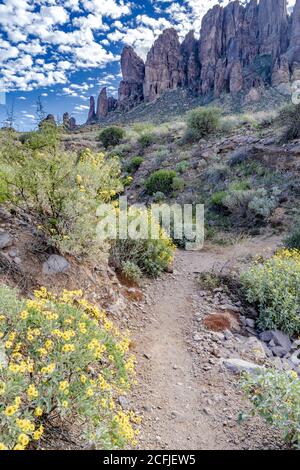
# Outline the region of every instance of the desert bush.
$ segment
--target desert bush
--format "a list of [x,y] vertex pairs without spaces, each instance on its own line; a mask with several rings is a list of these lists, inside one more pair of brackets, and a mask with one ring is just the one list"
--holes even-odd
[[152,132],[144,132],[139,136],[138,141],[138,143],[143,150],[151,146],[155,141],[155,134]]
[[300,333],[300,293],[299,289],[300,275],[300,252],[296,250],[281,250],[269,260],[265,262],[257,262],[245,272],[241,274],[241,282],[244,288],[246,299],[251,303],[256,305],[259,311],[259,317],[258,324],[261,329],[278,329],[292,336]]
[[287,248],[300,250],[300,223],[296,224],[294,228],[289,235],[285,240],[284,243]]
[[278,115],[277,121],[278,121],[280,126],[284,127],[284,131],[280,139],[284,142],[288,142],[291,140],[296,139],[300,137],[300,105],[298,104],[296,105],[290,104],[281,109]]
[[0,291],[0,309],[1,313],[0,332],[4,345],[8,364],[2,367],[0,373],[0,448],[19,450],[27,448],[33,449],[41,446],[44,438],[53,426],[53,420],[66,436],[71,423],[73,429],[79,428],[77,446],[83,446],[89,442],[102,449],[122,448],[129,444],[134,444],[136,433],[133,422],[138,420],[129,412],[123,412],[117,402],[117,394],[124,393],[129,389],[134,372],[134,357],[128,353],[130,342],[128,336],[123,335],[107,317],[105,313],[85,300],[81,291],[70,292],[65,290],[61,295],[50,294],[44,287],[36,292],[33,299],[27,300],[18,298],[14,290],[1,286]]
[[146,188],[149,194],[153,194],[157,192],[161,192],[165,194],[169,194],[173,189],[173,181],[176,176],[176,172],[171,170],[159,170],[151,174],[151,176],[147,179],[146,184]]
[[132,174],[136,173],[136,172],[142,164],[144,161],[145,160],[141,157],[137,156],[138,157],[134,157],[131,159],[130,160],[126,167],[127,171]]
[[217,192],[212,194],[211,199],[211,203],[216,206],[223,206],[223,201],[227,195],[228,193],[225,191],[219,191]]
[[115,146],[109,153],[108,156],[113,157],[118,156],[116,157],[122,158],[126,157],[131,151],[132,149],[132,145],[129,143],[126,143]]
[[137,284],[139,284],[140,281],[142,277],[142,272],[140,268],[134,263],[130,261],[127,261],[122,263],[121,271],[124,276],[127,280],[131,281]]
[[118,159],[106,159],[104,154],[96,154],[87,149],[78,158],[76,154],[61,152],[33,152],[27,153],[22,160],[10,165],[5,165],[1,174],[1,181],[10,189],[9,199],[11,203],[21,206],[34,216],[37,225],[49,242],[61,252],[82,256],[92,257],[105,254],[106,249],[97,238],[96,230],[97,220],[96,212],[98,205],[102,202],[108,202],[119,192],[123,189],[120,179],[120,167]]
[[253,406],[253,415],[257,414],[261,416],[270,424],[278,428],[283,434],[284,439],[289,443],[293,444],[296,448],[300,449],[300,381],[296,372],[292,371],[286,372],[282,371],[270,370],[254,375],[246,375],[242,378],[241,385],[243,390],[250,400]]
[[238,190],[232,189],[227,192],[220,202],[220,203],[234,215],[238,217],[250,220],[254,218],[258,218],[267,219],[278,204],[276,197],[268,193],[264,188],[254,190],[249,189],[243,190]]
[[[161,228],[158,223],[148,211],[132,207],[128,211],[128,216],[129,226],[133,221],[138,229],[144,232],[143,237],[135,237],[129,236],[125,239],[120,239],[118,236],[116,241],[112,243],[111,257],[112,263],[117,267],[121,267],[125,263],[129,262],[133,263],[139,267],[142,273],[154,277],[158,276],[169,267],[173,259],[175,247],[170,239]],[[154,237],[151,228],[158,233],[158,238]]]
[[184,189],[185,183],[183,179],[180,177],[176,176],[173,178],[172,187],[173,191],[177,192],[178,191],[182,191]]
[[160,203],[166,200],[166,196],[163,192],[159,192],[159,191],[153,194],[153,198],[154,202],[159,203]]
[[189,166],[190,166],[188,161],[184,160],[185,161],[182,161],[176,164],[176,168],[175,168],[178,173],[182,174],[186,172],[189,168]]
[[221,111],[217,108],[209,107],[200,107],[191,111],[188,116],[187,123],[187,129],[191,131],[196,133],[198,139],[208,136],[213,133],[219,128]]
[[103,145],[106,149],[111,146],[116,146],[120,144],[122,140],[125,136],[125,130],[121,128],[116,126],[112,126],[106,128],[101,131],[98,137],[98,139]]

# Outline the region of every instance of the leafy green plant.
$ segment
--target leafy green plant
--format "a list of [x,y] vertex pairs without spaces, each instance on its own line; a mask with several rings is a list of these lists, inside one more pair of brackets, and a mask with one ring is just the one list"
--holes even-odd
[[300,250],[300,223],[296,224],[294,228],[287,238],[286,238],[284,242],[286,247],[291,249],[295,249]]
[[281,109],[278,115],[277,121],[279,122],[280,126],[284,126],[284,131],[281,138],[282,142],[288,142],[292,140],[300,137],[300,105],[298,104],[296,105],[290,104]]
[[184,189],[185,183],[183,179],[180,177],[176,176],[173,178],[172,187],[173,191],[175,192],[182,191]]
[[15,290],[1,286],[0,291],[0,309],[1,313],[0,332],[5,348],[7,365],[0,368],[0,449],[20,449],[43,447],[44,437],[53,426],[54,419],[58,428],[67,435],[70,424],[74,427],[80,427],[80,435],[76,446],[83,447],[89,442],[102,449],[124,448],[128,444],[134,444],[136,434],[133,422],[138,420],[132,413],[122,411],[117,402],[117,393],[125,393],[129,389],[134,372],[134,358],[129,352],[130,339],[121,333],[107,317],[105,313],[85,300],[81,291],[65,291],[60,295],[55,295],[42,288],[36,292],[33,299],[19,299]]
[[173,189],[173,181],[176,176],[176,172],[172,170],[158,170],[149,177],[146,182],[146,188],[149,194],[153,194],[157,192],[161,192],[165,194],[170,193]]
[[211,197],[211,203],[216,206],[221,206],[223,205],[223,201],[227,195],[227,192],[225,191],[221,191],[214,193]]
[[200,107],[191,111],[188,116],[187,123],[187,129],[191,131],[196,133],[198,139],[208,136],[217,131],[219,127],[220,123],[220,119],[221,113],[220,109],[212,107]]
[[144,161],[143,157],[136,156],[138,157],[133,157],[129,162],[126,167],[127,171],[132,174],[136,173],[137,171]]
[[[171,240],[153,217],[149,211],[132,207],[128,211],[128,225],[135,224],[137,232],[142,231],[142,235],[134,237],[130,236],[125,239],[118,238],[112,245],[111,256],[114,265],[120,268],[129,261],[139,267],[142,273],[154,277],[159,276],[163,271],[167,270],[173,259],[175,247]],[[156,232],[157,236],[152,235]]]
[[188,161],[184,160],[185,161],[182,161],[178,163],[177,162],[176,168],[175,168],[178,173],[182,174],[186,172],[188,170],[189,166],[190,166]]
[[102,202],[108,202],[123,189],[120,179],[120,165],[118,159],[106,159],[104,154],[96,154],[87,149],[81,153],[80,158],[75,154],[58,151],[29,151],[19,161],[3,165],[2,169],[0,188],[4,185],[9,189],[8,197],[10,202],[22,207],[33,216],[41,235],[45,236],[47,241],[61,252],[83,257],[106,256],[107,247],[97,240],[96,228],[98,220],[96,214],[98,205]]
[[280,429],[285,440],[300,450],[300,381],[296,372],[292,371],[288,372],[270,370],[258,374],[246,375],[242,378],[241,383],[242,389],[249,398],[253,406],[253,414],[257,414],[261,416],[271,425],[275,426]]
[[134,263],[130,261],[126,261],[122,263],[122,267],[121,269],[122,273],[126,279],[133,282],[137,284],[139,284],[140,281],[142,277],[142,272],[140,268]]
[[282,250],[266,262],[256,263],[241,275],[241,283],[244,289],[247,300],[257,306],[259,313],[259,319],[258,324],[261,329],[278,329],[285,332],[291,336],[300,333],[300,293],[299,289],[300,275],[300,253],[296,250]]
[[116,146],[120,144],[122,140],[125,136],[125,132],[124,129],[116,126],[112,126],[106,128],[101,131],[98,138],[106,149],[111,146]]
[[155,134],[152,132],[144,132],[139,136],[138,141],[138,143],[142,149],[145,149],[151,146],[155,141]]

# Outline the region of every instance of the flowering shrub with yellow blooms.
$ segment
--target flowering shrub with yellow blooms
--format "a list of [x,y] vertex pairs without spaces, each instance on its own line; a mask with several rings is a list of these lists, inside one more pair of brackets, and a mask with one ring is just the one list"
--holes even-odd
[[95,153],[88,149],[82,151],[79,157],[74,153],[64,152],[57,148],[34,150],[27,148],[19,158],[3,165],[0,177],[5,188],[9,188],[9,193],[5,195],[11,203],[22,207],[34,216],[41,234],[62,253],[78,255],[91,258],[108,250],[98,241],[96,232],[97,220],[96,212],[99,204],[110,201],[124,189],[120,178],[121,170],[118,158],[108,158],[102,153]]
[[[139,229],[145,231],[145,236],[139,240],[129,236],[127,239],[118,238],[115,243],[112,243],[112,248],[111,255],[116,265],[122,268],[124,264],[130,262],[138,267],[142,273],[151,276],[158,276],[170,266],[173,260],[174,254],[176,248],[172,241],[161,227],[153,216],[150,210],[134,207],[128,208],[128,225],[134,222]],[[153,232],[158,234],[157,238],[153,237]]]
[[51,294],[44,288],[36,291],[33,300],[19,300],[15,291],[3,285],[0,289],[0,345],[4,345],[5,359],[0,364],[0,449],[12,449],[17,450],[41,448],[47,438],[51,440],[50,430],[59,424],[65,436],[70,423],[78,432],[78,448],[89,442],[102,449],[113,449],[136,445],[139,419],[133,412],[124,412],[116,402],[116,397],[126,394],[134,380],[135,357],[129,353],[130,340],[127,334],[123,335],[108,318],[105,313],[85,300],[81,291],[65,291],[59,296]]
[[287,372],[272,370],[253,375],[245,375],[241,380],[242,389],[250,399],[253,405],[253,414],[260,414],[268,423],[277,427],[281,430],[286,441],[293,444],[296,448],[300,449],[300,381],[296,372],[292,371]]
[[257,305],[259,312],[259,326],[263,329],[278,329],[292,336],[300,333],[300,252],[297,250],[290,250],[287,249],[279,251],[270,259],[265,262],[258,261],[248,270],[241,275],[241,282],[245,289],[246,297],[249,302]]

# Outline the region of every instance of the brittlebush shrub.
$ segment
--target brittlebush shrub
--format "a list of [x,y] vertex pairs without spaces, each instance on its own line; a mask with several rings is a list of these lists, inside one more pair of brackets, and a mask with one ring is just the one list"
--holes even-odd
[[98,138],[102,143],[105,148],[106,149],[110,147],[111,146],[115,146],[119,145],[125,136],[125,130],[121,128],[116,126],[112,126],[104,129],[101,131]]
[[159,170],[152,173],[146,182],[146,188],[148,193],[152,195],[157,192],[161,192],[165,194],[169,194],[173,189],[173,181],[177,175],[175,171],[171,170]]
[[191,111],[188,116],[187,121],[187,132],[193,135],[193,138],[201,139],[212,134],[217,131],[220,125],[221,110],[219,108],[211,107],[200,107]]
[[[120,239],[119,236],[112,246],[111,257],[113,262],[117,267],[121,268],[124,264],[129,262],[135,264],[140,270],[142,274],[154,277],[159,276],[162,272],[166,271],[172,262],[174,257],[175,247],[171,240],[153,217],[150,211],[131,207],[128,211],[128,225],[137,227],[132,237],[131,232],[126,239]],[[139,239],[139,232],[144,233]]]
[[259,311],[259,325],[261,329],[278,329],[292,336],[300,333],[300,252],[296,250],[283,250],[275,254],[272,258],[265,262],[257,262],[245,272],[241,276],[241,282],[245,291],[246,299],[251,303],[256,305]]
[[59,151],[26,151],[22,157],[15,161],[9,162],[4,162],[3,169],[0,175],[0,191],[3,186],[9,190],[5,197],[34,216],[40,231],[46,237],[50,244],[54,246],[63,254],[71,254],[83,257],[93,257],[105,253],[106,248],[97,239],[96,231],[97,221],[96,211],[99,204],[110,201],[113,197],[123,189],[120,177],[120,166],[118,158],[106,158],[103,153],[94,153],[87,148],[79,157],[75,154]]
[[53,295],[43,288],[36,292],[32,300],[19,300],[15,291],[3,286],[0,289],[0,333],[5,349],[7,364],[2,364],[0,372],[0,449],[35,449],[49,442],[51,448],[51,434],[47,438],[47,433],[52,429],[54,421],[64,436],[69,436],[70,424],[73,431],[78,430],[75,440],[77,448],[83,447],[88,443],[92,443],[99,449],[116,449],[135,444],[135,423],[139,420],[133,413],[122,411],[116,400],[119,395],[126,394],[130,387],[134,374],[134,357],[129,352],[130,341],[127,335],[123,335],[107,317],[105,313],[85,300],[81,291],[65,291],[60,295]]
[[277,120],[280,125],[284,127],[284,131],[281,137],[282,142],[288,142],[292,140],[300,137],[300,104],[295,105],[291,104],[284,107],[279,113]]
[[298,222],[294,228],[289,235],[285,240],[285,245],[287,248],[300,250],[300,225]]
[[300,449],[300,381],[296,372],[286,372],[271,370],[255,375],[245,375],[242,380],[242,388],[251,401],[253,406],[253,414],[257,414],[263,417],[269,424],[277,427],[282,431],[284,439],[289,443],[293,444],[296,448]]

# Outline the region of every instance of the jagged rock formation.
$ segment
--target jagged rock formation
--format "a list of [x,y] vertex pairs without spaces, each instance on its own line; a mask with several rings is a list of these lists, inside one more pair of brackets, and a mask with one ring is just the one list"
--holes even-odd
[[127,110],[144,100],[143,90],[143,86],[145,75],[145,66],[143,61],[135,52],[131,46],[125,46],[121,56],[121,67],[123,79],[120,84],[118,97],[118,107],[124,110]]
[[181,44],[176,29],[166,29],[157,39],[148,53],[145,64],[129,45],[124,48],[121,59],[123,79],[120,85],[118,101],[108,110],[106,91],[101,91],[99,108],[103,110],[95,115],[93,101],[91,103],[88,121],[98,120],[112,109],[127,111],[143,101],[150,102],[155,100],[167,91],[183,88],[198,96],[203,96],[206,100],[219,97],[223,93],[237,95],[241,92],[245,92],[245,102],[257,101],[266,87],[277,87],[281,92],[290,93],[292,81],[300,79],[300,0],[297,0],[292,13],[287,13],[287,0],[249,0],[246,4],[236,0],[224,7],[217,5],[210,9],[203,18],[199,41],[195,37],[193,31],[189,32]]
[[76,129],[77,125],[76,126],[76,121],[74,117],[70,117],[69,115],[70,114],[66,112],[63,116],[63,126],[64,126],[66,130],[68,130],[72,131]]

